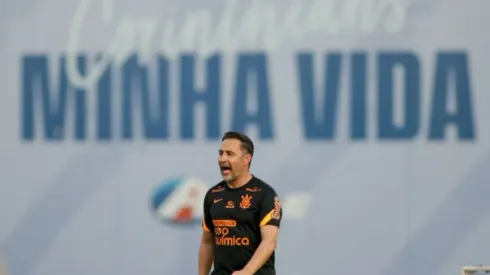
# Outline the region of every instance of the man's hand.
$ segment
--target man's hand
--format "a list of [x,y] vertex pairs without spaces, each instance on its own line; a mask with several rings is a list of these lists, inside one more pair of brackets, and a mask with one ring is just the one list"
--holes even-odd
[[208,232],[204,229],[202,235],[201,240],[201,244],[199,250],[198,267],[199,275],[208,275],[210,271],[212,265],[213,257],[213,238],[212,233]]
[[239,270],[241,271],[236,271],[231,274],[233,275],[253,275],[253,274],[245,270]]

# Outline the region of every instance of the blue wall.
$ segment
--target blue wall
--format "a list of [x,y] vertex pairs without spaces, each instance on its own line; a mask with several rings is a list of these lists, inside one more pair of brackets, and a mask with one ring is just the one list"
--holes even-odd
[[[277,253],[278,275],[302,274],[431,275],[457,274],[463,265],[489,264],[490,247],[486,244],[490,230],[490,171],[490,102],[488,68],[489,61],[486,10],[490,9],[490,2],[482,0],[375,1],[369,0],[241,1],[71,0],[18,0],[0,7],[0,76],[2,88],[0,106],[0,261],[9,275],[156,274],[196,274],[202,194],[220,179],[216,155],[222,133],[231,129],[247,132],[257,143],[252,172],[275,187],[284,205],[284,219]],[[187,224],[174,224],[177,209],[190,204],[195,212]],[[187,196],[189,188],[197,191],[198,196]]]

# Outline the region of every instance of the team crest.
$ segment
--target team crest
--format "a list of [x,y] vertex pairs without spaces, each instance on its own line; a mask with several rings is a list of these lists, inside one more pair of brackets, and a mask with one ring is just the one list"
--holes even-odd
[[274,201],[274,208],[271,215],[272,219],[274,219],[279,220],[281,217],[281,206],[280,201],[278,197],[279,196],[275,196]]
[[243,196],[241,196],[242,199],[240,203],[240,206],[242,209],[246,209],[250,207],[251,206],[251,202],[252,196],[251,196],[247,194]]

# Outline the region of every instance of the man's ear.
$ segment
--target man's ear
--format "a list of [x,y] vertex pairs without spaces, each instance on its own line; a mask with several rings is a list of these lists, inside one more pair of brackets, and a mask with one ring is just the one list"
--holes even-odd
[[246,154],[245,157],[245,161],[246,159],[245,164],[248,165],[249,165],[251,161],[252,158],[251,154]]

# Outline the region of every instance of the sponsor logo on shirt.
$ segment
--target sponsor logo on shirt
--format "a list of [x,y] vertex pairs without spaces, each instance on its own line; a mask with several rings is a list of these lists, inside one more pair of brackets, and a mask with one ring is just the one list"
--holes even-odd
[[215,193],[224,191],[224,187],[220,185],[210,191],[213,193]]
[[262,189],[257,187],[252,187],[254,188],[246,188],[246,191],[249,192],[258,192],[262,191]]
[[235,208],[235,203],[232,201],[228,201],[226,207],[227,208],[231,209],[234,208]]
[[274,208],[272,212],[271,217],[273,219],[279,220],[281,217],[281,206],[280,201],[278,197],[279,196],[275,196],[274,201]]
[[247,237],[236,236],[231,234],[230,228],[236,227],[237,223],[235,220],[213,220],[214,229],[215,243],[216,246],[246,246],[250,245],[250,239]]

